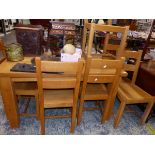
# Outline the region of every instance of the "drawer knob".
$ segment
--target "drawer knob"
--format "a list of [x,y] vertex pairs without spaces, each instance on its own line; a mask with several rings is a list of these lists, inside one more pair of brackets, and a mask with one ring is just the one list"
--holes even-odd
[[98,78],[95,78],[94,81],[98,81]]
[[103,68],[107,68],[107,65],[104,65]]

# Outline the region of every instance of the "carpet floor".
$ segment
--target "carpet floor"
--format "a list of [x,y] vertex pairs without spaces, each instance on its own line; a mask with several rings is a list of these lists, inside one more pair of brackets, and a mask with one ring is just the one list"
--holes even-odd
[[[96,110],[92,111],[85,111],[83,114],[81,125],[77,126],[76,127],[74,135],[151,135],[152,133],[148,128],[147,126],[148,124],[155,128],[155,119],[151,119],[148,123],[143,126],[139,126],[139,119],[140,119],[138,115],[135,115],[135,113],[125,112],[124,113],[119,126],[116,130],[113,127],[114,116],[112,116],[110,120],[107,122],[103,124],[100,123],[101,114],[100,112]],[[4,111],[3,104],[1,97],[0,98],[0,135],[36,135],[40,134],[40,122],[34,117],[20,117],[20,127],[16,129],[11,129],[10,127]],[[46,134],[49,135],[68,135],[70,134],[69,129],[70,131],[70,122],[71,124],[70,118],[62,118],[60,119],[46,119],[45,127],[46,129]],[[69,111],[70,110],[62,109],[55,109],[51,110],[46,110],[46,115],[51,115],[68,113]],[[35,101],[32,97],[30,104],[29,112],[35,112]],[[20,102],[19,107],[19,111],[23,111],[23,107],[24,99],[21,99]],[[136,113],[141,115],[141,111],[135,106],[129,108],[133,108]],[[89,107],[93,107],[95,105],[94,102],[87,102],[85,105]],[[117,108],[119,104],[117,100],[115,102],[114,113],[116,113]]]

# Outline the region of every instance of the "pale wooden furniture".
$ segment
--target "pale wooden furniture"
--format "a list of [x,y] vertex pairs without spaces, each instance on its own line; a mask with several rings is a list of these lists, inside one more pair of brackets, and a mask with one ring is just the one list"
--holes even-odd
[[[38,92],[37,83],[35,82],[14,82],[13,85],[14,90],[16,97],[17,95],[17,100],[18,100],[20,96],[26,97],[28,100],[27,104],[26,105],[23,113],[20,113],[20,116],[36,116],[38,120],[39,118],[39,107],[38,96]],[[29,105],[30,97],[35,97],[36,105],[36,112],[35,114],[27,113],[27,109]]]
[[[86,21],[85,20],[83,32],[82,45],[82,49],[83,53],[88,52],[85,50],[87,39],[87,35],[89,32],[89,37],[91,38],[87,40],[92,40],[90,41],[93,42],[93,40],[95,32],[101,32],[105,33],[106,31],[106,35],[104,45],[104,52],[102,53],[106,53],[108,51],[116,51],[116,58],[119,58],[124,55],[124,51],[126,46],[126,41],[129,27],[128,26],[124,27],[108,25],[103,25],[91,23],[89,23]],[[121,33],[121,40],[119,45],[117,45],[109,44],[109,33]],[[90,50],[88,50],[90,52],[86,54],[92,55],[92,51]],[[111,56],[115,57],[114,55],[108,54],[107,55],[107,56]],[[108,23],[109,24],[111,24],[110,20]],[[106,56],[106,54],[103,55],[104,56]],[[89,47],[91,48],[94,46]],[[102,57],[102,54],[101,56]]]
[[[18,62],[10,62],[6,60],[4,60],[0,65],[0,85],[2,98],[4,106],[4,111],[5,109],[6,116],[10,124],[11,128],[15,128],[19,127],[20,123],[18,111],[17,104],[16,96],[14,90],[13,83],[16,82],[25,82],[36,81],[36,75],[35,73],[21,72],[11,72],[10,69]],[[30,64],[32,58],[30,57],[25,57],[23,61],[19,61],[22,63],[26,63]]]
[[[10,62],[6,60],[4,60],[0,65],[0,86],[2,98],[4,106],[5,114],[6,112],[6,117],[10,124],[10,127],[13,128],[18,128],[20,124],[20,121],[18,112],[16,96],[14,90],[13,83],[16,82],[35,82],[37,81],[36,77],[36,73],[24,72],[13,72],[9,70],[18,62]],[[24,57],[24,60],[19,62],[22,63],[31,64],[31,61],[32,57]],[[124,73],[122,73],[122,76],[124,76]],[[83,76],[81,79],[82,82],[83,78]],[[96,72],[98,72],[97,69]],[[95,72],[94,74],[96,74]]]
[[[71,130],[70,128],[71,133],[73,133],[76,125],[76,115],[78,96],[80,83],[82,70],[83,68],[83,63],[82,61],[76,62],[60,62],[44,61],[40,61],[40,57],[36,58],[36,67],[37,79],[39,94],[40,112],[41,130],[41,134],[45,134],[45,120],[46,116],[44,116],[44,109],[49,108],[69,108],[69,106],[72,110],[71,119]],[[48,118],[60,118],[65,116],[48,116]],[[44,74],[48,74],[49,72],[49,77],[45,77]],[[54,72],[52,78],[52,72]]]
[[148,103],[146,107],[146,109],[141,119],[141,124],[144,124],[149,114],[154,103],[154,100],[152,96],[136,85],[135,86],[135,81],[136,79],[139,66],[142,52],[141,51],[135,52],[126,51],[125,54],[126,59],[132,58],[133,59],[137,62],[133,63],[128,64],[128,63],[124,65],[124,69],[127,71],[132,71],[133,73],[132,79],[130,80],[127,78],[123,78],[119,86],[117,96],[120,101],[120,105],[118,110],[117,113],[114,123],[114,127],[117,128],[121,119],[124,109],[127,104],[135,104],[144,103]]
[[105,101],[104,106],[104,111],[102,115],[102,123],[106,121],[109,109],[111,105],[110,102],[111,102],[111,98],[115,98],[118,86],[121,76],[121,70],[123,66],[123,63],[124,59],[118,60],[109,60],[94,58],[92,60],[92,57],[88,55],[88,56],[86,59],[86,64],[85,69],[83,82],[82,87],[82,89],[80,93],[80,101],[78,117],[78,125],[80,124],[82,116],[83,111],[85,110],[84,105],[84,101],[88,101],[92,100],[99,101]]
[[[91,57],[92,59],[92,60],[97,58],[102,59],[113,59],[111,60],[119,59],[120,55],[117,57],[116,57],[109,55],[96,54],[92,54],[93,40],[94,36],[94,32],[97,31],[102,31],[100,32],[108,31],[117,32],[121,31],[125,33],[124,35],[126,35],[127,31],[127,28],[122,27],[118,27],[106,25],[102,25],[94,24],[95,23],[90,24],[86,22],[85,21],[84,34],[87,34],[87,31],[89,31],[89,35],[87,40],[86,37],[86,35],[83,35],[83,40],[82,49],[83,55],[82,55],[86,62],[88,61],[87,57]],[[101,122],[104,122],[109,119],[112,113],[112,110],[114,105],[115,97],[117,92],[114,93],[114,94],[108,102],[109,102],[108,104],[109,108],[106,115],[105,116],[103,121]],[[121,75],[122,76],[126,77],[128,74],[122,68]],[[122,41],[120,47],[124,46],[125,41],[126,40]],[[88,44],[87,48],[85,51],[85,47],[86,43]],[[125,51],[122,50],[122,56]],[[95,75],[96,70],[92,70],[95,72],[93,74]]]

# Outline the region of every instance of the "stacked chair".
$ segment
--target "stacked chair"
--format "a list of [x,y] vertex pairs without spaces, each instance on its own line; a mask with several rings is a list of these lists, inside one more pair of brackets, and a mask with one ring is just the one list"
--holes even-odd
[[[114,103],[116,95],[120,80],[121,80],[123,64],[124,59],[120,57],[124,55],[124,50],[126,41],[125,37],[127,33],[128,27],[119,27],[108,25],[100,25],[92,23],[93,24],[89,24],[86,20],[83,33],[83,39],[82,46],[83,56],[85,60],[85,71],[84,73],[82,86],[80,94],[80,100],[78,118],[78,126],[80,123],[82,118],[82,114],[85,109],[84,105],[84,101],[88,101],[92,100],[99,101],[105,101],[102,111],[102,115],[101,122],[104,123],[110,117]],[[117,47],[117,53],[115,57],[110,55],[106,56],[99,54],[92,54],[92,51],[94,35],[96,31],[106,32],[121,32],[122,34],[122,39],[119,46],[118,44]],[[87,50],[85,50],[85,49],[87,41],[88,40]],[[89,32],[89,37],[87,40],[88,30]],[[111,50],[110,46],[109,44],[108,50]]]
[[[84,78],[83,80],[82,91],[80,95],[80,102],[78,118],[78,124],[80,124],[82,116],[82,113],[84,109],[84,100],[106,100],[105,105],[104,103],[104,108],[101,121],[103,123],[109,119],[112,113],[114,103],[116,94],[121,102],[117,114],[114,125],[115,129],[117,127],[120,121],[124,108],[126,104],[143,103],[148,103],[145,111],[141,119],[141,124],[144,124],[149,114],[154,103],[153,97],[137,86],[136,87],[135,82],[137,75],[139,66],[142,52],[138,51],[139,52],[125,51],[127,33],[128,31],[128,27],[119,27],[107,25],[90,24],[86,21],[85,23],[82,48],[86,63],[85,68]],[[109,34],[111,33],[106,33],[104,48],[102,56],[97,54],[93,54],[91,53],[94,35],[95,31],[110,32],[122,32],[122,37],[119,45],[109,45]],[[122,68],[121,64],[116,76],[115,82],[110,84],[110,86],[107,85],[108,81],[105,80],[106,85],[101,84],[105,78],[103,78],[107,68],[113,69],[117,70],[116,66],[110,67],[108,64],[109,58],[116,65],[115,61],[119,61],[122,56],[128,59],[132,59],[136,60],[134,64],[126,64],[126,60]],[[127,73],[124,78],[123,76],[121,70],[122,69],[126,71],[133,71],[133,76],[131,81],[126,78]],[[89,30],[89,34],[87,50],[85,50],[86,39],[86,35]],[[116,56],[110,54],[109,53],[107,57],[107,51],[116,50]],[[112,71],[110,74],[110,70],[108,70],[108,76],[112,76]],[[103,76],[100,80],[98,75]],[[96,83],[100,83],[99,87]],[[109,95],[105,94],[109,91]],[[121,75],[123,78],[121,81]],[[110,83],[110,78],[108,78],[108,79]],[[103,95],[107,95],[107,98]],[[101,75],[101,71],[103,74]],[[110,88],[112,89],[110,92]]]

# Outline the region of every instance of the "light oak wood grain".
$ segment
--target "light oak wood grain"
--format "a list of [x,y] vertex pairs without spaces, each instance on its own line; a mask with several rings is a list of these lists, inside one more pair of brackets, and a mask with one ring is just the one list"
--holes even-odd
[[[81,78],[81,76],[83,69],[84,64],[83,61],[69,63],[65,62],[58,62],[40,61],[40,58],[36,57],[38,58],[35,59],[36,63],[37,79],[39,94],[40,111],[41,129],[41,134],[45,134],[45,122],[44,109],[49,108],[62,108],[69,107],[72,109],[71,118],[71,125],[70,132],[73,133],[75,129],[76,123],[76,117],[77,105],[79,89]],[[57,78],[50,76],[52,77],[47,77],[45,78],[43,74],[45,72],[57,72],[55,71],[62,72],[64,73],[62,74],[57,75]],[[62,75],[65,75],[69,77],[64,78]],[[68,76],[68,74],[70,74],[73,76]],[[63,116],[59,116],[57,117],[61,117]],[[58,116],[53,116],[56,117]]]
[[127,104],[143,104],[147,103],[146,110],[145,110],[143,115],[141,119],[141,124],[144,124],[150,112],[152,107],[153,107],[154,102],[154,98],[149,94],[140,88],[136,85],[135,86],[135,81],[137,76],[138,68],[139,68],[142,51],[135,52],[127,51],[125,54],[126,59],[133,58],[137,61],[133,64],[126,64],[124,65],[124,69],[128,71],[132,71],[133,72],[133,76],[131,80],[127,79],[128,78],[123,78],[119,86],[117,96],[118,97],[120,101],[120,105],[118,109],[118,110],[114,123],[114,127],[117,128],[120,122],[121,118],[123,114],[124,109]]
[[[86,55],[92,55],[92,47],[94,36],[96,31],[106,33],[105,36],[104,44],[103,48],[104,47],[103,51],[104,51],[102,55],[103,56],[107,55],[113,59],[115,56],[115,58],[119,58],[125,55],[124,54],[124,53],[126,45],[126,41],[129,28],[128,26],[124,27],[118,26],[112,26],[110,21],[107,23],[110,25],[103,25],[91,23],[87,23],[89,22],[87,20],[84,24],[83,34],[82,43],[82,50],[85,56]],[[119,33],[118,32],[122,34],[121,36],[120,43],[121,44],[117,45],[109,44],[110,34],[108,34],[112,32],[117,33]],[[109,51],[116,51],[116,56],[113,55],[109,53],[106,53]],[[86,50],[85,48],[88,41],[88,46]],[[88,40],[87,38],[88,35]]]
[[[88,55],[87,59],[86,60],[86,64],[85,69],[83,82],[81,90],[80,99],[79,111],[78,116],[78,125],[80,124],[82,117],[83,110],[85,109],[84,106],[84,101],[93,100],[99,101],[97,100],[107,101],[105,105],[105,109],[101,119],[102,123],[105,119],[106,120],[109,108],[110,102],[110,98],[115,98],[116,92],[118,87],[117,82],[118,84],[121,77],[121,70],[123,66],[123,63],[124,59],[116,60],[95,59],[93,59],[91,58],[93,57]],[[112,74],[107,74],[107,69],[111,69],[113,70]],[[94,74],[93,71],[93,69],[100,71],[98,74]],[[104,72],[105,69],[105,74]]]

